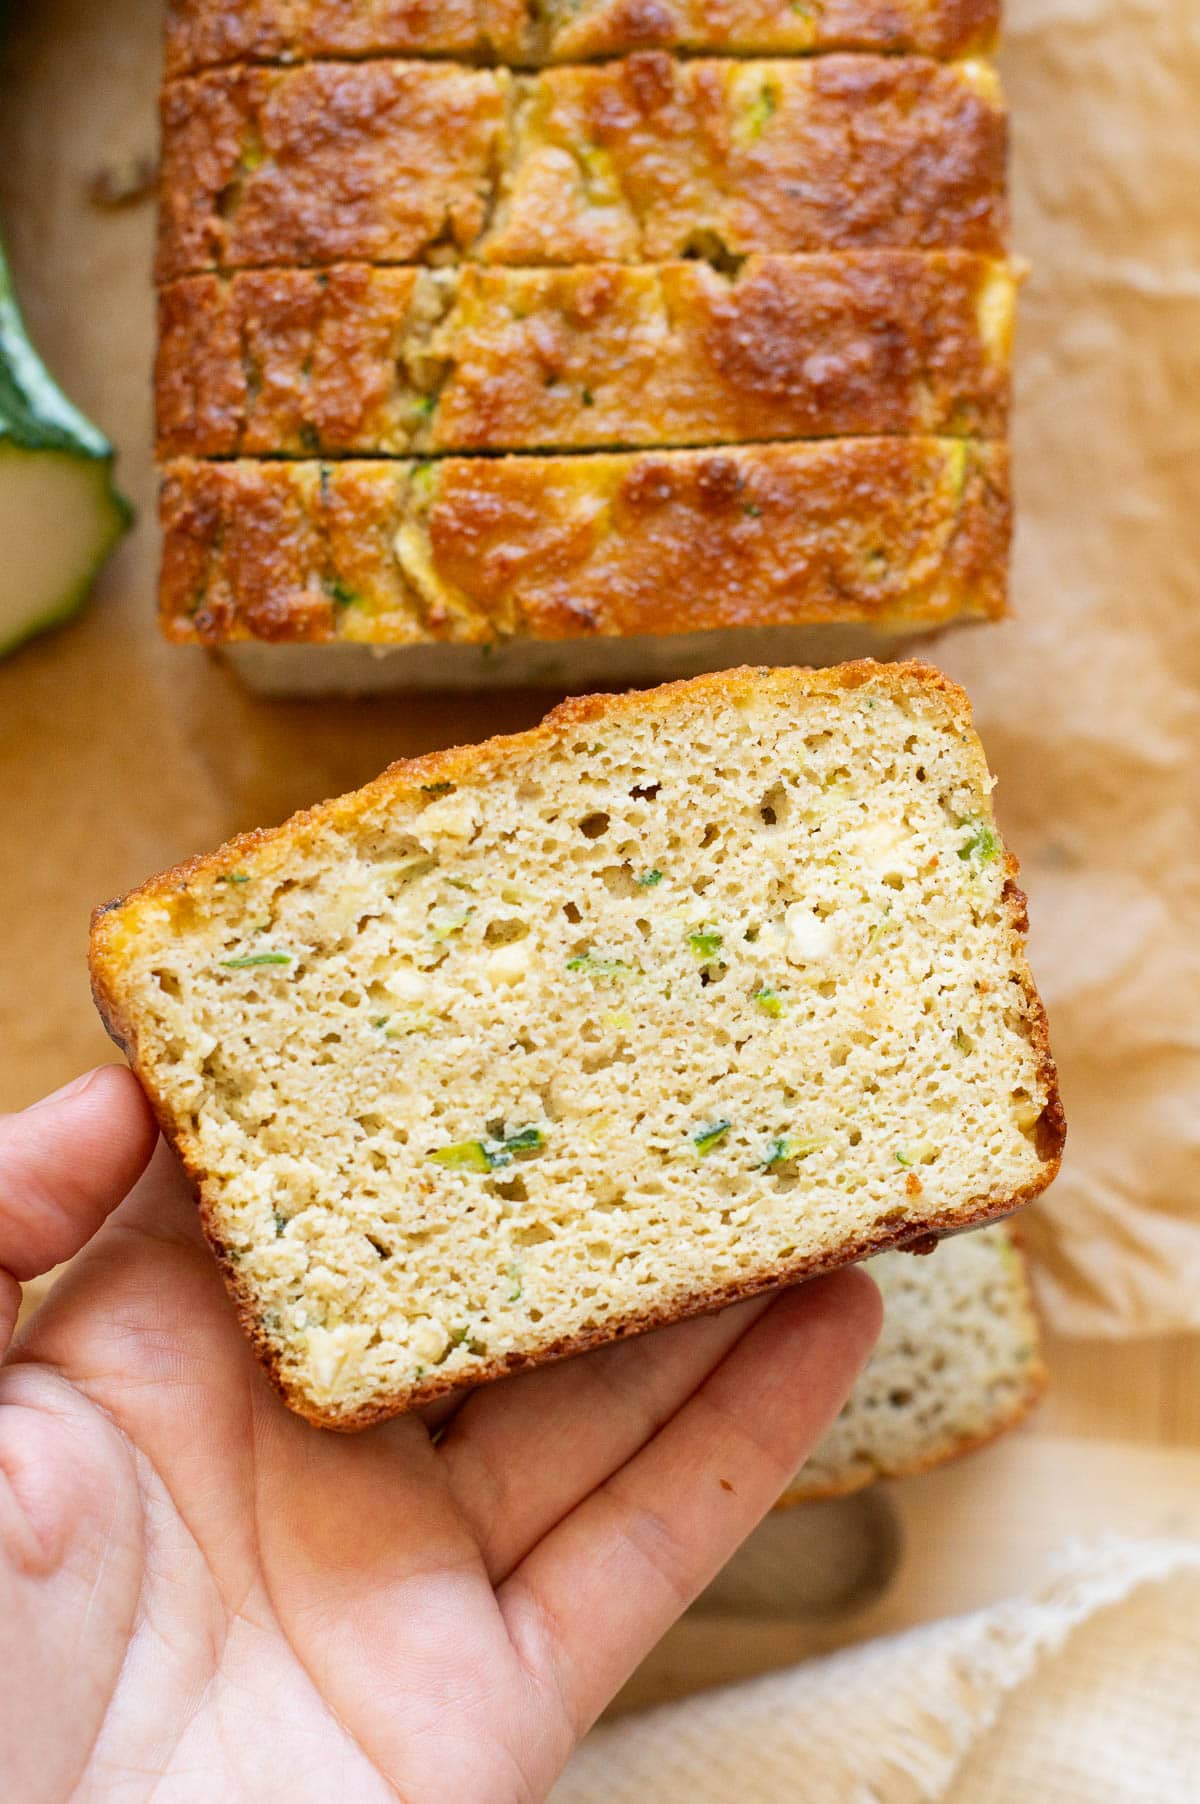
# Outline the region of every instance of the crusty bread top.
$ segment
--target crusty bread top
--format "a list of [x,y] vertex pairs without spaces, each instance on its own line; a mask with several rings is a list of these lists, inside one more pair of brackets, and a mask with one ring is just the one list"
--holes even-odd
[[387,264],[471,259],[510,265],[661,261],[697,254],[712,257],[878,247],[1003,252],[1007,233],[1005,190],[1006,117],[995,73],[981,61],[942,65],[920,57],[834,55],[803,61],[682,60],[653,51],[615,63],[553,69],[535,76],[422,62],[311,63],[292,69],[241,66],[168,83],[164,91],[158,280],[211,270],[361,261]]
[[525,0],[385,0],[384,6],[347,4],[347,0],[167,0],[165,31],[165,71],[168,78],[208,68],[248,61],[289,63],[316,57],[357,57],[369,54],[475,56],[483,49],[481,21],[485,7],[506,35],[517,36],[524,21]]
[[549,457],[463,458],[416,465],[349,459],[327,463],[178,461],[167,466],[162,497],[164,557],[160,599],[163,631],[176,641],[352,642],[385,645],[535,641],[699,632],[728,627],[866,623],[897,632],[1004,613],[1010,513],[1007,447],[999,443],[866,438],[708,450]]
[[92,963],[97,999],[200,1186],[203,1217],[256,1342],[294,1408],[328,1425],[354,1427],[456,1388],[862,1256],[1004,1213],[1044,1188],[1057,1166],[1064,1129],[1044,1021],[1021,948],[1025,909],[989,817],[987,772],[962,693],[926,667],[863,664],[827,671],[733,672],[643,694],[569,702],[533,732],[402,763],[362,789],[155,879],[94,919]]
[[645,267],[590,265],[561,270],[379,268],[356,265],[187,278],[162,290],[156,383],[159,455],[206,457],[652,447],[907,433],[1000,437],[1006,426],[1015,278],[1009,265],[967,253],[874,252],[751,258],[731,277],[698,260]]
[[798,5],[795,0],[387,0],[384,6],[347,5],[345,0],[168,0],[165,66],[170,77],[241,60],[279,61],[372,55],[442,54],[496,59],[520,65],[551,61],[579,61],[655,48],[715,52],[787,54],[832,50],[914,52],[945,58],[984,53],[995,43],[1000,0],[822,0],[819,6]]
[[507,264],[659,261],[692,253],[720,260],[758,252],[784,253],[883,246],[1003,253],[1007,238],[1005,105],[995,70],[979,60],[943,65],[919,57],[823,56],[804,61],[681,60],[651,52],[609,65],[559,68],[518,84],[518,104],[500,201],[480,250],[484,260]]
[[509,79],[501,73],[441,64],[388,61],[361,65],[321,64],[290,70],[240,67],[167,85],[163,92],[158,274],[160,281],[211,267],[333,262],[348,258],[387,262],[418,261],[440,246],[444,254],[465,254],[477,243],[491,209],[504,138]]
[[[533,13],[550,15],[541,53],[556,61],[573,61],[651,48],[758,53],[853,51],[915,52],[945,58],[985,53],[994,46],[999,24],[1000,0],[822,0],[819,5],[798,5],[795,0],[581,0],[531,0]],[[503,8],[514,0],[498,0]]]

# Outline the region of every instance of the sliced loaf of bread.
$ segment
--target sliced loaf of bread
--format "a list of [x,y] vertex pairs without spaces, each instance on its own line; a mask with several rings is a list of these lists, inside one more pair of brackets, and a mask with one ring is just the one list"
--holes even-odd
[[1044,1189],[1056,1170],[1064,1131],[1044,1017],[1024,958],[1024,904],[992,820],[987,769],[963,694],[926,666],[861,664],[826,670],[735,671],[645,693],[568,702],[534,731],[397,765],[368,787],[159,877],[96,915],[91,959],[97,999],[199,1188],[202,1219],[256,1346],[292,1407],[322,1425],[355,1428],[466,1386],[1008,1212]]
[[886,1311],[880,1340],[838,1419],[779,1502],[781,1507],[811,1499],[847,1494],[880,1479],[910,1476],[969,1452],[1018,1424],[1042,1392],[1046,1377],[1039,1350],[1039,1330],[1023,1259],[1009,1229],[998,1224],[944,1240],[927,1259],[891,1251],[867,1263],[882,1294]]

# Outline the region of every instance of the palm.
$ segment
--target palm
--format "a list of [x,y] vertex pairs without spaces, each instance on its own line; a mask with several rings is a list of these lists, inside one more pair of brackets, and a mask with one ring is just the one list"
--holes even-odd
[[[403,1798],[407,1804],[500,1804],[543,1798],[576,1741],[631,1668],[756,1519],[838,1404],[869,1341],[874,1312],[868,1286],[835,1279],[769,1308],[761,1301],[476,1393],[434,1442],[424,1423],[408,1417],[352,1439],[317,1433],[289,1414],[260,1375],[235,1323],[177,1170],[161,1152],[149,1174],[89,1245],[0,1376],[0,1537],[0,1642],[0,1659],[12,1675],[0,1700],[0,1736],[9,1794],[24,1799],[254,1799]],[[0,1137],[0,1247],[10,1217]]]

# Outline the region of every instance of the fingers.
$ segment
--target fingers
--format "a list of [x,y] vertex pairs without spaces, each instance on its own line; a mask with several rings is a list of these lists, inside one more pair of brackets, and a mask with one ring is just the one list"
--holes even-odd
[[878,1334],[881,1310],[877,1291],[865,1274],[849,1270],[782,1295],[737,1343],[691,1398],[648,1445],[566,1518],[528,1557],[499,1593],[513,1646],[539,1689],[561,1697],[577,1731],[582,1734],[637,1664],[761,1518],[832,1420]]
[[[0,1117],[0,1269],[21,1281],[44,1272],[77,1253],[138,1178],[152,1152],[157,1133],[149,1107],[134,1077],[123,1067],[101,1067],[22,1113]],[[7,1319],[8,1286],[0,1290],[0,1329]]]
[[535,1795],[502,1782],[503,1738],[479,1732],[484,1717],[504,1718],[503,1698],[512,1652],[473,1538],[457,1513],[424,1427],[411,1415],[348,1438],[315,1431],[278,1407],[259,1406],[255,1443],[257,1483],[256,1543],[267,1590],[287,1638],[328,1707],[352,1733],[398,1797],[464,1800]]
[[441,1440],[440,1455],[459,1508],[476,1535],[492,1581],[500,1584],[549,1530],[643,1446],[682,1405],[771,1304],[765,1296],[707,1317],[700,1317],[477,1391],[462,1407]]
[[21,1291],[17,1281],[8,1273],[0,1270],[0,1356],[4,1353],[11,1341],[21,1303]]

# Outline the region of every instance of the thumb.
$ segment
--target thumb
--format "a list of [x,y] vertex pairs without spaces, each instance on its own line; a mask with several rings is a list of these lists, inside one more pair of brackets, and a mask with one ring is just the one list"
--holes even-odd
[[74,1255],[91,1237],[140,1176],[155,1146],[156,1130],[148,1103],[132,1074],[121,1066],[102,1066],[20,1113],[0,1117],[0,1355],[9,1345],[19,1303],[19,1282],[40,1274]]

